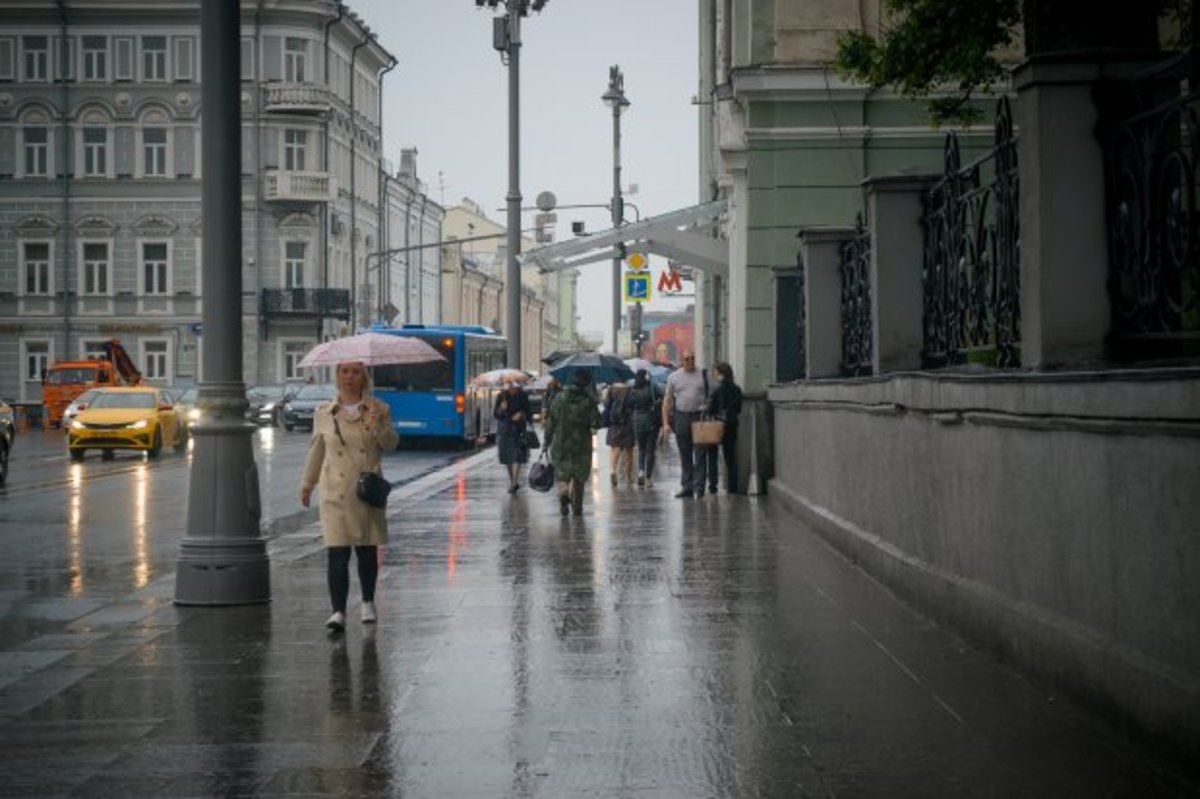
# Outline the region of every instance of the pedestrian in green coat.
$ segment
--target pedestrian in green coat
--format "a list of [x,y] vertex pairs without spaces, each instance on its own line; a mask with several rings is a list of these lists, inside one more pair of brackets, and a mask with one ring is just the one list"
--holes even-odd
[[601,426],[601,418],[595,397],[589,389],[591,374],[584,370],[576,370],[570,384],[553,402],[545,428],[548,439],[557,482],[561,513],[565,516],[571,509],[577,516],[582,513],[583,487],[592,470],[593,435]]

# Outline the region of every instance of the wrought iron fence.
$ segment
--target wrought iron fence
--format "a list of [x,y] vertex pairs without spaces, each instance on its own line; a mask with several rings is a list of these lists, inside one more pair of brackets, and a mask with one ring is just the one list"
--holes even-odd
[[1020,308],[1018,178],[1017,144],[1008,99],[999,101],[992,150],[963,168],[957,135],[948,133],[945,146],[945,175],[923,197],[924,252],[922,274],[924,302],[922,364],[928,369],[971,362],[1002,367],[1019,366]]
[[871,236],[859,214],[854,236],[840,247],[842,343],[842,355],[841,372],[848,376],[868,375],[872,373],[872,340],[873,336],[871,282]]
[[1106,148],[1109,251],[1110,342],[1112,354],[1121,360],[1200,355],[1200,254],[1198,250],[1197,169],[1200,97],[1192,93],[1195,54],[1188,54],[1164,63],[1128,87],[1135,111],[1116,126]]

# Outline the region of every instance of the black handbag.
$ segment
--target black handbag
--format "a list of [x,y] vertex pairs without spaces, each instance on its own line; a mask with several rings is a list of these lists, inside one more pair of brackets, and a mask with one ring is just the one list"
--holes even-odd
[[541,447],[541,442],[536,431],[531,427],[527,427],[523,435],[522,442],[523,446],[527,449],[537,449]]
[[530,466],[528,480],[530,488],[536,491],[544,493],[549,491],[555,484],[555,474],[553,464],[547,459],[547,451],[543,450],[542,455]]
[[390,482],[375,472],[361,472],[356,487],[357,497],[371,507],[380,508],[386,507],[388,499],[392,486]]

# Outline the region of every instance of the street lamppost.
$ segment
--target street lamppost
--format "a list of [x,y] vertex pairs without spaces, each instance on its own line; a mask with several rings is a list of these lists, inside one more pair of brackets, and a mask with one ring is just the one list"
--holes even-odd
[[[623,202],[620,178],[621,170],[620,147],[620,116],[631,104],[625,96],[623,85],[623,75],[618,65],[613,65],[610,69],[610,78],[608,88],[601,98],[612,109],[613,125],[613,193],[611,209],[612,223],[614,230],[623,223]],[[612,353],[618,353],[618,346],[621,312],[621,252],[623,248],[618,247],[618,253],[613,257],[612,276]]]
[[506,297],[505,334],[507,338],[507,365],[515,369],[521,366],[522,341],[521,320],[521,279],[520,264],[521,198],[519,182],[519,85],[520,19],[531,11],[541,11],[547,0],[475,0],[476,6],[495,9],[501,2],[506,6],[507,14],[493,18],[493,47],[501,53],[501,58],[508,68],[509,185],[507,194]]

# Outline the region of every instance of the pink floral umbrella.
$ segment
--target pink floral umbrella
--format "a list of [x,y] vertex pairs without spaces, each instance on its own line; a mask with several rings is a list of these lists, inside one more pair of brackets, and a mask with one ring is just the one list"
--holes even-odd
[[359,361],[369,366],[424,363],[446,359],[435,348],[420,338],[368,332],[337,339],[319,344],[306,354],[299,364],[300,368],[309,368],[335,365],[342,362]]

